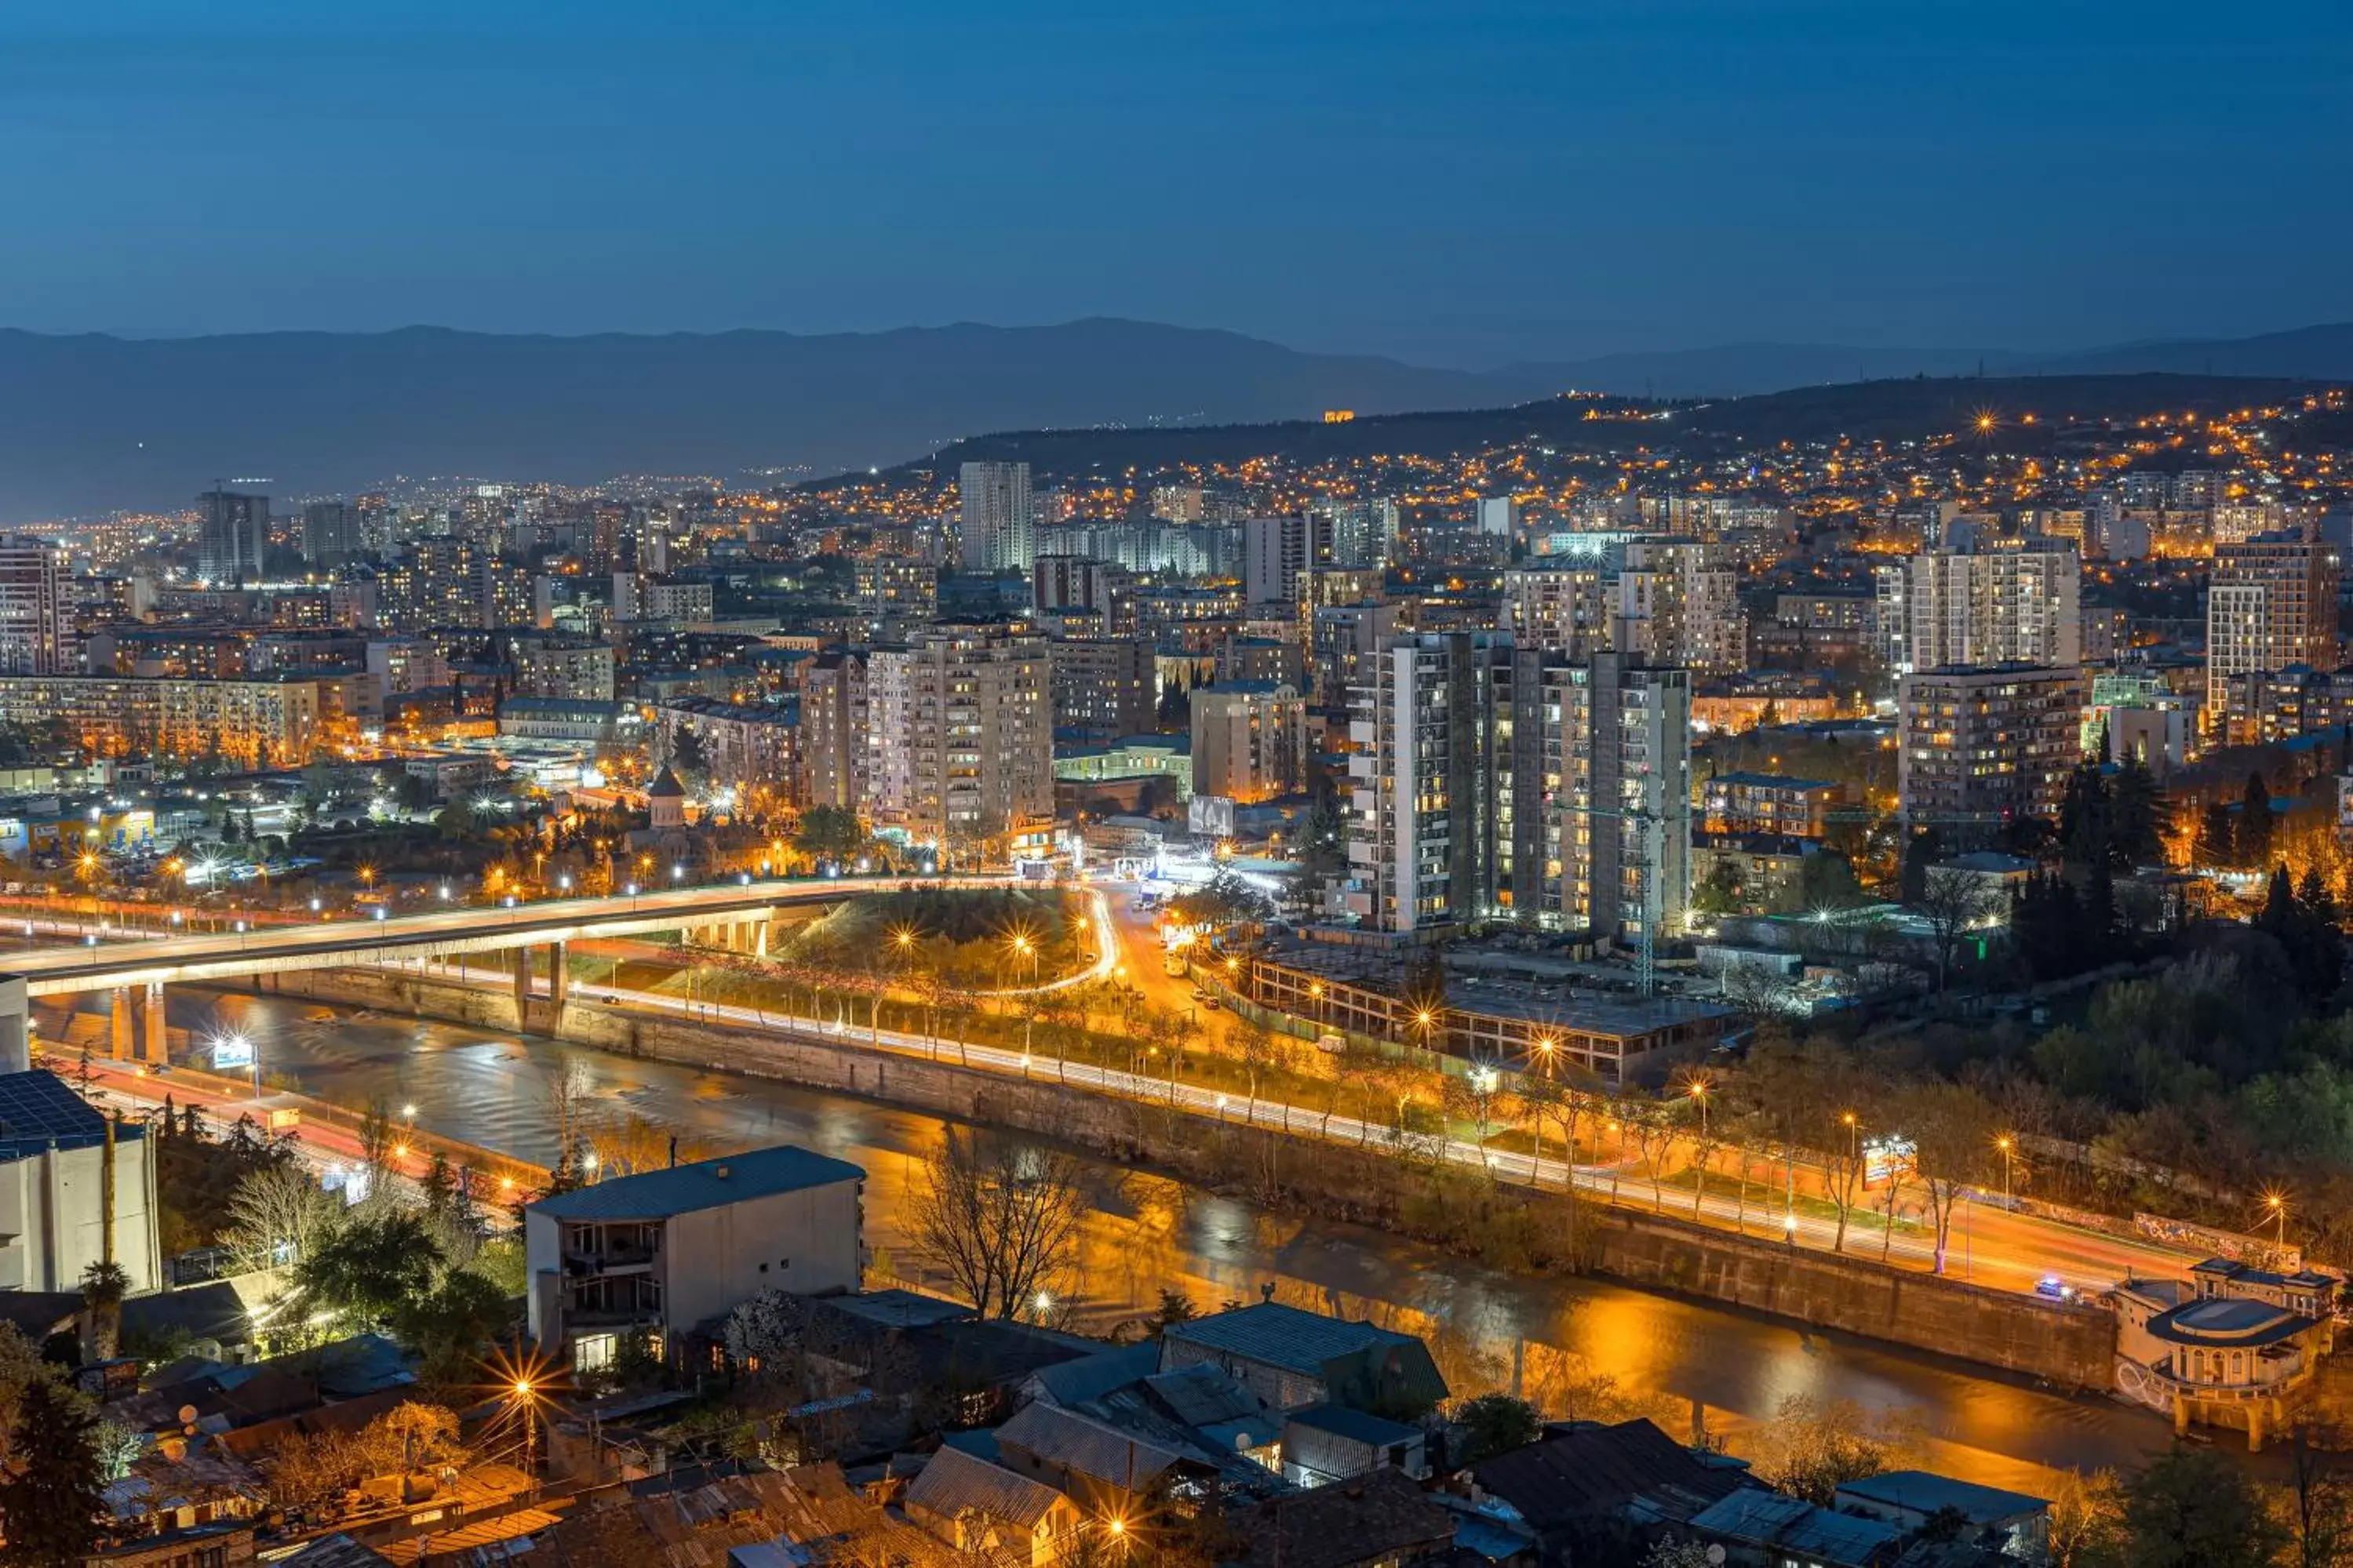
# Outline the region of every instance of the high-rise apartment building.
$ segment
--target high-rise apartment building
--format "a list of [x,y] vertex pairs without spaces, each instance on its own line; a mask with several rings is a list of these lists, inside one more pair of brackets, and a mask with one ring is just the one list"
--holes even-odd
[[72,628],[73,608],[62,552],[44,540],[26,535],[0,537],[0,675],[45,675],[67,672],[75,660]]
[[819,654],[805,676],[801,701],[801,765],[804,771],[803,797],[807,805],[851,809],[864,816],[870,813],[870,732],[867,661],[860,653],[836,650]]
[[1638,654],[1652,664],[1679,666],[1711,674],[1734,674],[1746,668],[1746,615],[1738,597],[1738,574],[1715,563],[1710,547],[1696,540],[1637,540],[1627,544],[1624,570],[1620,574],[1611,646],[1618,650]]
[[928,629],[908,647],[873,649],[868,658],[872,775],[876,817],[961,860],[1001,861],[1008,835],[1052,821],[1050,661],[1044,638],[999,626],[944,625]]
[[965,571],[978,573],[1027,571],[1034,555],[1034,521],[1029,465],[1025,462],[966,462],[961,466],[959,479],[961,562]]
[[1103,636],[1129,636],[1134,631],[1134,574],[1118,564],[1092,557],[1071,555],[1039,555],[1031,565],[1032,608],[1040,615],[1091,619]]
[[[1638,657],[1605,652],[1582,664],[1546,669],[1542,712],[1557,715],[1556,731],[1546,736],[1544,785],[1553,802],[1546,837],[1561,868],[1557,896],[1563,922],[1623,940],[1672,933],[1685,921],[1691,882],[1691,675],[1685,669],[1646,666]],[[1525,799],[1545,799],[1532,779],[1522,785]]]
[[1947,848],[1981,845],[2007,825],[2025,816],[2057,816],[2068,775],[2082,757],[2081,724],[2084,696],[2080,668],[2013,665],[1949,667],[1905,674],[1899,680],[1899,800],[1904,821],[1914,828],[1933,827]]
[[1603,572],[1595,566],[1518,567],[1504,574],[1505,624],[1521,647],[1560,652],[1578,659],[1609,647],[1612,597]]
[[1243,524],[1244,583],[1248,601],[1253,605],[1295,604],[1298,574],[1308,570],[1335,564],[1333,519],[1327,511],[1311,510],[1303,513],[1248,519]]
[[2045,539],[2030,547],[1968,552],[1931,550],[1880,567],[1876,578],[1877,621],[1883,656],[1897,673],[1954,666],[2023,663],[2058,667],[2081,664],[2080,558],[2072,542]]
[[1679,929],[1687,910],[1690,877],[1690,672],[1610,652],[1574,663],[1549,650],[1515,647],[1509,633],[1453,632],[1396,638],[1368,661],[1352,715],[1351,910],[1372,928],[1402,932],[1488,918],[1593,931],[1618,940]]
[[1385,567],[1396,552],[1399,519],[1398,502],[1390,498],[1374,497],[1351,500],[1315,501],[1307,509],[1310,514],[1323,518],[1327,528],[1329,563],[1337,567],[1377,570]]
[[501,559],[471,542],[448,535],[417,538],[379,574],[378,615],[385,624],[399,631],[445,627],[489,628],[532,626],[536,619],[530,576],[522,566]]
[[301,548],[305,563],[327,569],[366,558],[370,552],[364,533],[364,518],[359,509],[343,500],[305,502],[301,516]]
[[1299,793],[1306,784],[1305,702],[1294,686],[1271,680],[1241,680],[1195,687],[1190,693],[1192,786],[1195,796],[1210,795],[1248,803]]
[[1155,729],[1159,694],[1155,647],[1149,639],[1132,637],[1056,637],[1048,643],[1053,727],[1058,733],[1084,745],[1104,745],[1128,736],[1149,733]]
[[217,489],[199,495],[198,577],[207,584],[230,586],[262,580],[269,530],[269,501],[268,496]]
[[2341,658],[2337,600],[2341,569],[2337,547],[2325,541],[2277,532],[2216,548],[2208,601],[2208,727],[2233,738],[2250,737],[2260,728],[2259,716],[2245,710],[2245,695],[2260,686],[2242,678],[2301,666],[2320,671],[2335,670]]
[[897,556],[879,556],[859,559],[854,567],[854,590],[872,636],[886,640],[899,639],[916,627],[929,623],[938,614],[938,567],[927,562]]

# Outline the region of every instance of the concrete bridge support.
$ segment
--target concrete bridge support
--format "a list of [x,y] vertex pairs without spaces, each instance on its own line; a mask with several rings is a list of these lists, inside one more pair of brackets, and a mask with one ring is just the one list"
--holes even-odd
[[149,984],[145,988],[144,1009],[144,1028],[142,1043],[142,1059],[149,1065],[161,1066],[169,1061],[167,1022],[164,986],[161,982]]
[[130,987],[117,986],[111,989],[110,995],[110,1058],[116,1061],[128,1061],[133,1054],[133,1016]]
[[29,1070],[30,1020],[27,982],[21,976],[0,977],[0,1074]]

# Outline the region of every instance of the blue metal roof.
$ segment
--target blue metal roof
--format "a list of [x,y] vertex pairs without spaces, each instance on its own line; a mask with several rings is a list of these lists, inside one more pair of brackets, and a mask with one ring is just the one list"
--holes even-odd
[[[107,1119],[51,1072],[42,1068],[0,1075],[0,1160],[17,1160],[53,1147],[67,1149],[97,1146],[105,1141]],[[126,1140],[139,1136],[139,1129],[126,1124],[119,1134]]]
[[750,1199],[864,1179],[866,1173],[859,1166],[795,1146],[784,1145],[632,1175],[617,1177],[542,1199],[529,1205],[529,1210],[565,1220],[656,1219],[726,1205]]
[[2041,1498],[1966,1481],[1923,1470],[1898,1470],[1842,1483],[1835,1489],[1841,1503],[1848,1500],[1932,1515],[1950,1507],[1975,1524],[1989,1524],[2046,1510],[2050,1502]]

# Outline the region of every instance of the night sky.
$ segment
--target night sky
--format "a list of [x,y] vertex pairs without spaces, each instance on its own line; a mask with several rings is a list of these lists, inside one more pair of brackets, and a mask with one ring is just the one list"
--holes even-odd
[[440,324],[497,331],[860,330],[967,319],[1016,324],[1106,313],[1241,330],[1296,344],[1470,364],[1754,340],[2051,350],[2169,335],[2239,334],[2353,317],[2353,3],[2283,0],[2232,7],[2153,3],[1724,0],[1086,3],[737,0],[8,0],[0,8],[0,326],[147,333]]

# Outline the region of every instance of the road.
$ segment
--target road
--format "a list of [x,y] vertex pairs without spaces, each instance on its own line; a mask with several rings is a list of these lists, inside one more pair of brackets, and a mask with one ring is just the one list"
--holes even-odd
[[[1246,1202],[1092,1163],[1082,1258],[1064,1289],[1092,1330],[1154,1305],[1163,1286],[1185,1290],[1201,1306],[1252,1298],[1271,1283],[1281,1300],[1372,1319],[1430,1338],[1458,1393],[1513,1386],[1550,1397],[1586,1377],[1605,1373],[1648,1400],[1672,1431],[1686,1432],[1694,1401],[1713,1431],[1767,1418],[1790,1394],[1921,1411],[1933,1437],[1928,1463],[1970,1480],[2031,1490],[2051,1481],[2045,1466],[2134,1467],[2168,1444],[2166,1423],[2105,1399],[2064,1397],[1999,1373],[1596,1280],[1517,1278],[1377,1232],[1270,1213]],[[903,1221],[911,1185],[944,1125],[937,1119],[752,1077],[713,1073],[458,1026],[325,1009],[293,998],[241,996],[185,988],[169,994],[173,1026],[207,1036],[236,1030],[256,1040],[269,1067],[304,1092],[357,1108],[375,1098],[417,1105],[419,1127],[542,1164],[554,1158],[546,1083],[567,1062],[587,1068],[596,1115],[636,1119],[680,1132],[690,1154],[789,1141],[853,1161],[869,1171],[868,1237],[883,1268],[923,1282]]]
[[[2180,1277],[2196,1256],[2151,1243],[2137,1242],[1964,1199],[1953,1218],[1945,1271],[1969,1283],[2026,1293],[2050,1279],[2091,1294],[2135,1274]],[[1505,1179],[1558,1190],[1571,1183],[1594,1196],[1827,1252],[1841,1247],[1836,1221],[1815,1205],[1792,1212],[1776,1205],[1769,1181],[1743,1185],[1718,1175],[1703,1196],[1674,1182],[1652,1184],[1627,1150],[1614,1150],[1608,1163],[1574,1164],[1451,1138],[1441,1141],[1440,1157],[1466,1167],[1485,1167]],[[1269,1100],[1250,1101],[1204,1087],[1139,1076],[1109,1067],[1034,1060],[1018,1050],[975,1045],[963,1049],[968,1065],[1013,1076],[1051,1071],[1066,1082],[1129,1098],[1164,1100],[1202,1114],[1368,1146],[1389,1141],[1384,1125]],[[1117,975],[1162,1007],[1196,1007],[1189,981],[1163,973],[1155,935],[1133,911],[1129,894],[1092,890],[1089,915],[1097,926],[1097,957],[1086,970],[1048,984],[1047,988]],[[762,1009],[602,985],[596,991],[628,1007],[744,1026],[755,1033],[781,1028],[851,1033],[879,1047],[911,1055],[931,1055],[943,1047],[920,1035],[798,1021]],[[1842,1250],[1924,1268],[1935,1267],[1936,1242],[1923,1223],[1893,1233],[1849,1226]],[[509,980],[456,965],[435,965],[444,978],[491,989],[505,987]],[[146,955],[129,944],[92,953],[100,967]],[[36,973],[53,959],[80,956],[71,949],[62,953],[30,954],[16,962]],[[394,925],[449,922],[454,933],[465,910],[394,921]],[[171,947],[196,950],[240,938],[190,938]],[[558,906],[533,905],[512,912],[559,920]]]

